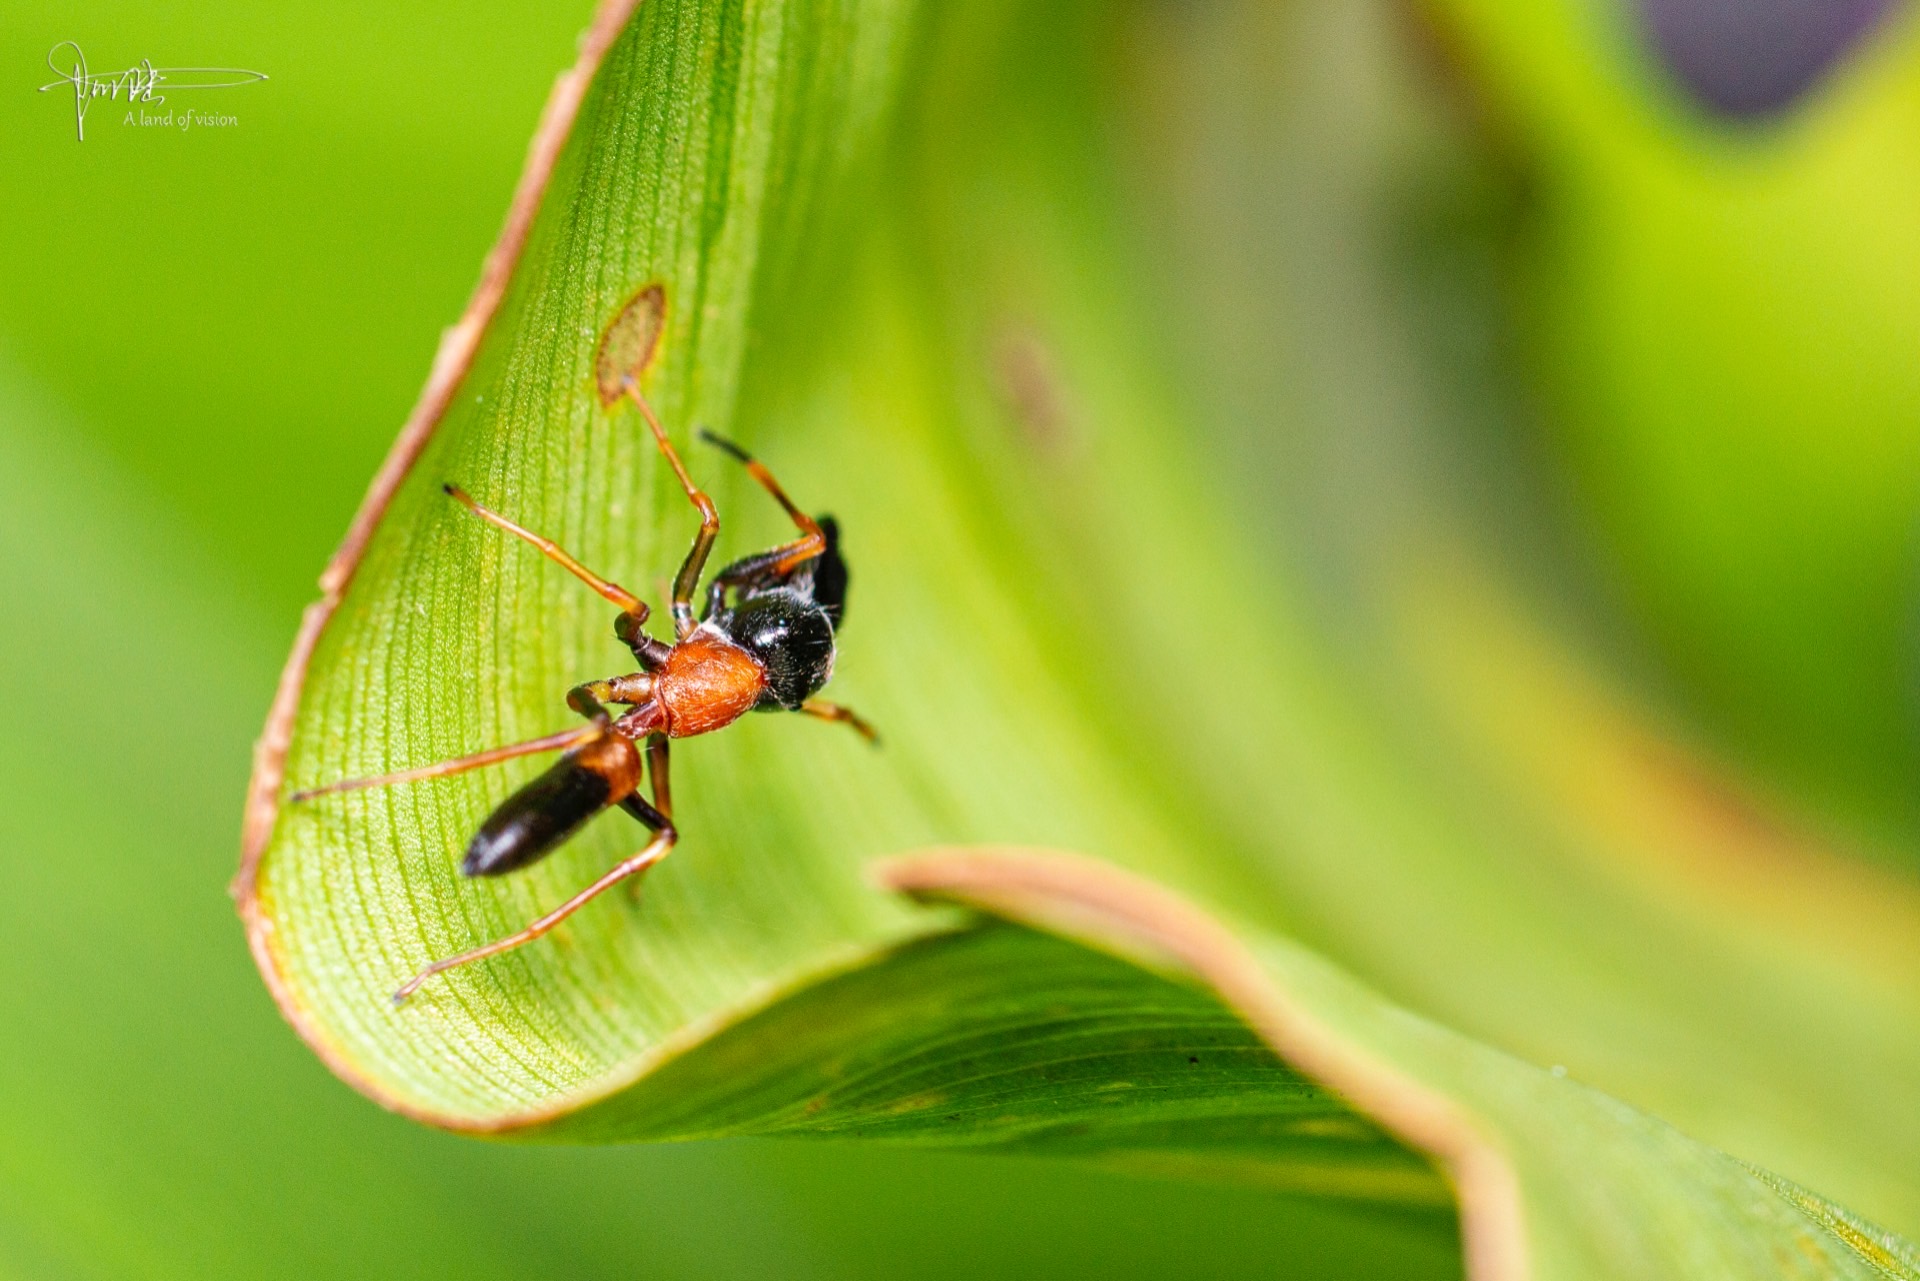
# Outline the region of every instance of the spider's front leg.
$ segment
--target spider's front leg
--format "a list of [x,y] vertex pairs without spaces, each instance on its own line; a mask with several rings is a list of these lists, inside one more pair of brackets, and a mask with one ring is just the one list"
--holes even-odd
[[482,520],[531,545],[620,609],[614,628],[617,637],[633,651],[637,660],[650,671],[663,664],[670,647],[646,635],[644,627],[650,616],[649,606],[622,586],[593,572],[553,541],[480,504],[457,485],[443,484],[443,491]]

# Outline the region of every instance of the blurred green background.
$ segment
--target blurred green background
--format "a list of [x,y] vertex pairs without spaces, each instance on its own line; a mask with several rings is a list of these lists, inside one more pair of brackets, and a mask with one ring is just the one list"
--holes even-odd
[[[1380,1217],[1234,1189],[1140,1180],[1065,1165],[825,1144],[746,1142],[603,1150],[517,1148],[446,1137],[384,1114],[334,1080],[281,1022],[257,977],[227,896],[249,755],[301,607],[424,378],[440,329],[458,315],[500,222],[540,105],[589,14],[588,6],[222,5],[12,5],[0,27],[0,174],[0,771],[9,783],[0,811],[0,1029],[0,1277],[613,1277],[1341,1276],[1384,1261],[1396,1275],[1458,1273],[1451,1216]],[[123,128],[111,102],[92,110],[84,145],[73,137],[70,100],[36,93],[51,46],[77,40],[94,67],[231,65],[267,71],[268,83],[206,97],[242,124],[196,134]]]
[[[0,24],[0,247],[0,869],[0,1274],[26,1277],[268,1275],[1026,1276],[1453,1275],[1459,1268],[1448,1216],[1387,1216],[1227,1189],[1126,1179],[1069,1166],[858,1147],[745,1142],[599,1151],[520,1149],[441,1137],[382,1114],[329,1077],[272,1011],[225,897],[249,752],[299,612],[477,276],[552,75],[568,64],[587,7],[233,5],[14,5]],[[1224,1],[1121,5],[1140,103],[1143,215],[1191,283],[1183,360],[1206,375],[1217,421],[1246,429],[1205,440],[1253,538],[1302,549],[1325,598],[1365,616],[1405,541],[1459,523],[1607,667],[1809,829],[1905,878],[1920,864],[1914,535],[1920,468],[1920,55],[1906,8],[1746,115],[1714,109],[1740,94],[1685,59],[1717,31],[1672,25],[1701,2],[1270,6],[1271,18],[1237,23]],[[96,67],[228,65],[267,71],[268,83],[217,92],[239,127],[183,133],[122,128],[114,103],[95,106],[83,145],[43,60],[61,40],[79,41]]]

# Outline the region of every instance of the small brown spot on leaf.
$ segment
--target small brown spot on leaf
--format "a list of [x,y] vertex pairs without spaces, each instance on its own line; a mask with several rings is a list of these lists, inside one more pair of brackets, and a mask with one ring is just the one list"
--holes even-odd
[[637,380],[653,357],[663,325],[665,312],[664,286],[656,282],[643,288],[628,301],[603,332],[596,354],[596,380],[602,406],[610,406],[622,396],[628,379]]
[[1032,327],[1010,323],[1001,330],[993,350],[993,370],[998,393],[1033,445],[1049,452],[1064,452],[1075,444],[1075,415],[1066,389],[1059,375],[1053,351]]

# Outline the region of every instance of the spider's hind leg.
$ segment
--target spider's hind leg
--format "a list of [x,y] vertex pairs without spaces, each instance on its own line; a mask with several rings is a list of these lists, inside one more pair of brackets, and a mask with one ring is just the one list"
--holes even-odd
[[671,851],[678,837],[670,821],[636,795],[629,795],[619,803],[655,833],[652,840],[641,850],[619,863],[584,889],[521,930],[481,946],[435,962],[424,968],[394,993],[393,1002],[400,1005],[436,974],[523,946],[545,935],[604,891],[649,869]]

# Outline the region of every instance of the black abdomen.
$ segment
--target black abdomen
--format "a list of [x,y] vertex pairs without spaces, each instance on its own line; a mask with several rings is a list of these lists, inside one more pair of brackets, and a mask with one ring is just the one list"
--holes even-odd
[[612,782],[604,775],[584,766],[570,754],[512,795],[482,825],[470,843],[459,869],[467,876],[497,876],[531,864],[556,848],[612,800]]

